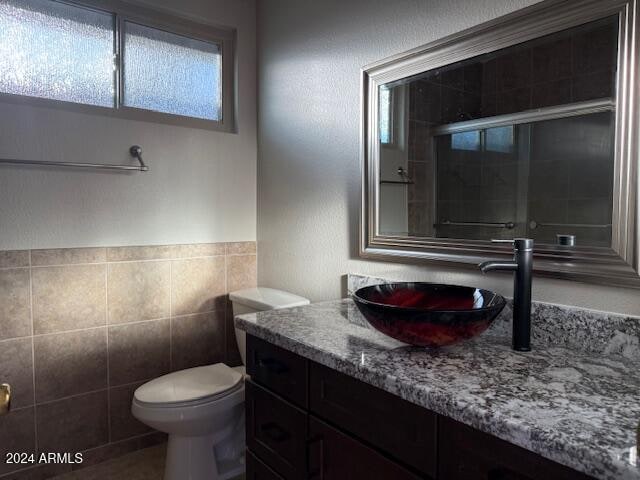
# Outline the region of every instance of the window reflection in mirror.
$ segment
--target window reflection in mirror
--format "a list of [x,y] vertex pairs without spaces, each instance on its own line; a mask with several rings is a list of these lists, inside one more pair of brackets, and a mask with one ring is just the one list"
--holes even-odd
[[380,153],[379,234],[387,235],[482,240],[528,236],[540,243],[555,244],[559,235],[576,235],[576,246],[610,247],[612,230],[615,115],[613,111],[617,58],[617,17],[611,17],[384,85],[380,88],[379,129]]

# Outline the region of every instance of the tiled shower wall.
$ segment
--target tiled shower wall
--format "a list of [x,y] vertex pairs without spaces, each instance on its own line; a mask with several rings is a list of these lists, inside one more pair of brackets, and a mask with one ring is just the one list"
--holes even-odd
[[164,440],[162,435],[153,432],[130,415],[132,392],[145,381],[176,370],[223,361],[231,365],[241,364],[236,347],[228,292],[256,285],[256,242],[211,244],[7,251],[0,252],[0,380],[13,386],[12,412],[0,418],[0,475],[2,479],[43,478],[73,469],[70,465],[44,466],[33,468],[5,464],[5,452],[85,452],[85,466]]
[[[476,227],[439,226],[437,232],[433,231],[434,220],[500,222],[517,220],[512,213],[505,218],[483,218],[477,210],[484,204],[490,217],[509,207],[509,197],[515,192],[502,192],[496,199],[494,192],[505,188],[493,184],[499,176],[513,179],[518,156],[493,154],[493,159],[486,159],[488,151],[457,152],[459,167],[452,170],[447,183],[437,178],[430,128],[440,125],[578,102],[613,97],[615,87],[617,22],[612,18],[579,27],[479,57],[474,62],[461,62],[443,70],[435,69],[410,83],[410,104],[408,124],[409,159],[408,166],[409,176],[414,182],[408,189],[408,230],[410,235],[467,238],[513,237],[512,232]],[[611,202],[599,184],[594,190],[600,198],[591,195],[573,200],[578,207],[570,213],[566,204],[548,196],[533,199],[532,210],[552,215],[550,220],[538,217],[538,223],[611,223],[601,212]],[[541,182],[549,184],[548,171],[558,172],[559,183],[564,196],[570,191],[568,170],[565,185],[562,167],[567,168],[567,149],[565,145],[572,137],[559,139],[556,135],[547,150],[556,148],[556,152],[532,150],[532,162],[545,164],[540,170]],[[607,159],[583,166],[584,153],[580,151],[577,170],[595,178],[610,167]],[[591,229],[577,231],[579,238],[595,239],[603,246],[611,244],[605,232]],[[497,171],[498,175],[479,176],[478,157],[488,160],[490,170]],[[555,234],[567,231],[548,231],[541,234],[543,241],[555,241]],[[476,194],[477,187],[482,187],[490,192],[489,198]],[[574,213],[573,219],[557,218],[563,207],[567,214]],[[579,219],[582,205],[588,212],[586,220]],[[438,186],[437,207],[430,194]],[[470,202],[458,193],[459,188],[473,198]],[[443,218],[433,218],[434,209]]]

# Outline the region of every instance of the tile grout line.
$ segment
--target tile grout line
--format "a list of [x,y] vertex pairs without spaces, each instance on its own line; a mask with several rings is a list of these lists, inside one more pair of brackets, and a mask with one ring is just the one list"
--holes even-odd
[[133,385],[146,383],[151,380],[158,377],[150,377],[142,379],[131,382],[128,382],[123,384],[119,384],[111,386],[110,388],[114,389],[126,387],[129,387]]
[[13,270],[24,270],[32,268],[29,266],[31,265],[18,265],[20,266],[6,267],[0,267],[0,272],[4,271]]
[[50,400],[38,403],[37,402],[37,406],[49,405],[50,404],[80,397],[108,391],[108,388],[101,388],[85,392],[73,394],[58,398],[54,400]]
[[20,265],[5,267],[0,267],[0,271],[6,270],[23,269],[36,268],[34,269],[52,268],[95,265],[112,264],[126,264],[135,263],[158,262],[167,261],[190,260],[231,256],[233,257],[240,256],[256,256],[256,252],[240,252],[236,253],[179,257],[155,258],[147,258],[124,260],[113,260],[90,262],[80,262],[58,263],[35,265]]
[[[89,452],[103,448],[106,446],[115,445],[133,440],[139,439],[144,437],[153,435],[159,432],[157,431],[149,431],[149,432],[129,437],[102,445],[83,450],[81,452]],[[143,448],[137,448],[133,450],[124,454],[125,455],[129,454],[142,449]],[[118,455],[109,459],[110,460],[116,458],[123,455]],[[98,465],[104,462],[99,462],[90,466]],[[83,468],[88,468],[87,466]]]
[[173,261],[170,261],[169,264],[169,371],[172,372],[173,370],[173,343],[172,339],[173,325],[173,300],[172,296],[173,292]]
[[[216,308],[212,310],[209,310],[197,312],[171,316],[172,319],[178,320],[186,317],[201,316],[208,315],[214,313],[222,313],[225,309],[224,305]],[[156,319],[155,321],[168,319],[170,317],[164,317],[166,318]],[[136,322],[139,323],[141,322]],[[125,325],[127,324],[122,324]]]
[[[125,327],[131,325],[162,321],[163,320],[169,320],[171,316],[168,316],[150,319],[119,323],[110,325],[102,325],[68,330],[64,330],[31,335],[29,334],[21,336],[8,338],[4,339],[0,339],[0,345],[6,342],[14,341],[20,339],[28,339],[32,337],[38,338],[48,336],[82,332],[92,330]],[[189,313],[172,317],[176,319],[198,315],[202,315],[214,313],[222,311],[224,307],[200,312]]]
[[[111,444],[112,440],[111,415],[111,399],[110,390],[111,386],[110,379],[110,365],[109,342],[109,326],[110,322],[109,309],[109,297],[108,293],[109,289],[109,265],[105,263],[105,272],[104,276],[105,280],[105,318],[106,354],[106,374],[107,396],[107,431],[108,435],[107,440],[107,444]],[[106,257],[106,250],[105,252],[105,259]]]
[[34,442],[34,447],[35,453],[38,453],[39,446],[38,441],[37,414],[36,391],[36,383],[35,374],[36,370],[35,351],[35,331],[34,318],[33,295],[33,286],[32,251],[30,248],[29,253],[29,292],[30,310],[31,332],[32,376],[33,396]]
[[[25,410],[30,409],[35,407],[35,404],[31,404],[33,405],[29,405],[18,407],[11,407],[11,412],[16,412]],[[1,478],[1,474],[0,476]]]
[[[224,329],[223,327],[224,339],[224,360],[225,364],[229,364],[228,339],[227,318],[228,312],[227,312],[229,300],[229,293],[227,275],[227,271],[228,267],[227,262],[227,255],[225,255],[224,260],[224,289],[226,298],[224,304],[223,315]],[[225,245],[225,253],[227,253],[227,245]]]
[[40,467],[40,465],[31,465],[24,468],[18,468],[20,469],[10,471],[4,474],[0,475],[0,480],[7,478],[6,479],[16,478],[15,475],[22,475],[23,473],[31,471],[36,469]]
[[[226,255],[222,252],[221,254],[199,255],[194,256],[174,257],[143,258],[137,259],[117,260],[95,261],[80,262],[58,263],[36,265],[32,265],[33,268],[66,267],[75,266],[97,265],[110,264],[122,264],[156,262],[200,259],[222,257]],[[7,267],[2,267],[0,270],[16,269],[21,268],[29,268],[29,266],[23,265],[25,266]],[[237,253],[228,255],[232,256],[238,256],[255,255],[255,253]]]
[[35,335],[25,334],[27,335],[16,336],[18,337],[13,337],[2,339],[0,339],[0,345],[6,342],[9,342],[22,339],[22,340],[27,339],[27,340],[34,336]]
[[[145,383],[153,379],[153,377],[143,379],[116,385],[106,388],[101,388],[85,392],[77,393],[54,399],[36,403],[35,405],[41,406],[42,405],[47,405],[53,403],[83,396],[107,391],[112,388],[114,389],[118,388],[129,387],[136,384]],[[30,406],[24,406],[14,410],[23,410],[32,407]]]

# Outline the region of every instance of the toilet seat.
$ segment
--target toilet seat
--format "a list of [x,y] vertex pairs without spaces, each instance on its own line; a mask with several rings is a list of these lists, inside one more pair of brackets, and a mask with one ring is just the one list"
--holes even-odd
[[224,364],[217,364],[192,368],[171,373],[152,380],[139,387],[134,394],[134,399],[141,407],[160,408],[175,408],[187,406],[194,406],[216,401],[233,393],[243,388],[243,373],[237,369],[231,368]]
[[239,368],[232,369],[223,364],[218,364],[175,372],[151,381],[136,390],[131,406],[132,416],[150,427],[169,434],[164,479],[169,480],[225,480],[235,477],[244,471],[243,454],[245,446],[244,435],[244,405],[245,397],[244,372]]
[[156,402],[147,402],[141,401],[134,397],[134,401],[139,407],[149,409],[178,409],[188,407],[195,407],[217,402],[228,397],[241,390],[244,390],[244,384],[241,383],[235,387],[219,394],[203,397],[199,399],[180,402],[166,402],[162,403]]

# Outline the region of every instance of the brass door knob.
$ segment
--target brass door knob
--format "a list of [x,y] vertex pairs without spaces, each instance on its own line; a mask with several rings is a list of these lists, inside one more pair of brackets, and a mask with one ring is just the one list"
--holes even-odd
[[11,389],[10,385],[6,384],[0,384],[0,415],[3,415],[9,412],[11,403]]

